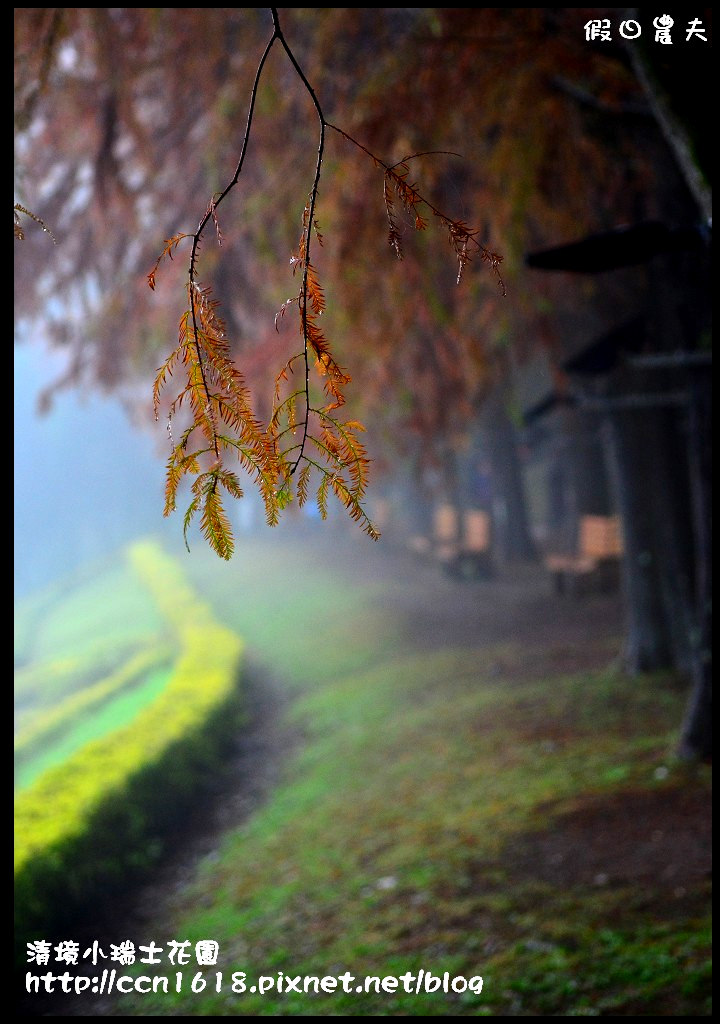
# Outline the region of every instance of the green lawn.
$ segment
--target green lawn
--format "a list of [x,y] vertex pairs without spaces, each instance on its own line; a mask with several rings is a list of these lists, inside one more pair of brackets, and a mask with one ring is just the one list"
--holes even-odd
[[19,601],[15,608],[15,672],[14,691],[17,758],[15,780],[16,789],[23,789],[47,769],[59,763],[87,743],[125,724],[160,693],[168,678],[168,671],[157,672],[158,662],[170,661],[169,630],[150,594],[121,551],[106,559]]
[[[43,614],[35,618],[32,643],[26,645],[34,661],[67,657],[79,658],[98,649],[131,644],[138,645],[150,639],[164,624],[153,600],[124,559],[121,552],[111,564],[99,566],[97,573],[86,578],[81,577],[76,585],[71,585],[54,600],[46,605]],[[22,603],[15,613],[21,621],[26,613]]]
[[18,791],[28,786],[46,770],[61,763],[91,741],[99,739],[130,723],[143,708],[154,701],[166,686],[171,675],[171,667],[147,672],[134,686],[126,688],[105,701],[98,707],[94,706],[85,713],[67,719],[58,734],[54,734],[24,763],[20,763],[15,772],[15,786]]
[[[33,693],[16,740],[15,857],[16,964],[22,962],[26,941],[40,932],[53,941],[68,928],[95,917],[98,904],[119,893],[163,856],[168,834],[180,827],[211,780],[222,773],[243,718],[240,678],[243,641],[234,633],[216,622],[207,603],[197,598],[175,560],[153,540],[131,544],[121,560],[87,574],[72,588],[59,588],[56,601],[45,601],[45,631],[34,643],[43,660],[25,665],[21,697]],[[133,654],[107,676],[98,680],[99,666],[107,661],[102,642],[104,635],[112,653],[133,641]],[[93,630],[92,649],[102,653],[94,667],[82,630],[83,623]],[[55,678],[42,672],[56,655],[68,671]],[[81,682],[73,679],[72,664],[85,666]],[[33,673],[33,690],[26,680]]]
[[61,705],[116,673],[140,652],[166,646],[169,630],[154,601],[121,551],[105,561],[86,568],[17,602],[15,609],[15,677],[14,681],[15,725],[19,735],[34,727],[39,720],[56,713]]
[[[217,856],[205,862],[179,900],[172,932],[157,941],[214,938],[221,944],[220,963],[206,970],[206,991],[188,991],[195,968],[185,967],[185,992],[118,999],[118,1015],[551,1015],[707,1015],[710,1011],[710,887],[698,825],[709,802],[709,769],[684,767],[671,757],[686,696],[676,680],[667,677],[627,678],[616,667],[543,676],[532,665],[542,663],[542,641],[534,649],[523,639],[470,646],[447,639],[439,648],[420,650],[402,607],[404,580],[355,573],[296,548],[260,542],[242,547],[229,566],[195,549],[184,567],[224,621],[246,637],[250,654],[272,668],[292,696],[286,719],[302,738],[271,798],[243,826],[226,834]],[[417,976],[421,969],[438,976],[483,977],[482,993],[233,993],[231,972],[245,972],[248,987],[261,976],[311,976]],[[477,601],[501,593],[491,588],[467,591]]]

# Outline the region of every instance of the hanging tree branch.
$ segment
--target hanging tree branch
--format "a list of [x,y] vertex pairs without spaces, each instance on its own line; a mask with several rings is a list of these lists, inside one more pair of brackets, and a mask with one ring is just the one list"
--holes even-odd
[[328,126],[371,158],[376,166],[384,169],[384,198],[389,225],[389,242],[401,261],[404,257],[400,236],[393,210],[392,188],[396,192],[406,212],[414,217],[416,230],[425,230],[427,223],[418,210],[424,206],[448,229],[450,241],[457,255],[459,264],[457,282],[460,283],[465,265],[471,261],[467,246],[471,244],[480,252],[482,260],[489,263],[496,274],[504,297],[507,290],[498,269],[503,257],[499,254],[489,250],[478,241],[479,231],[471,229],[463,222],[442,212],[420,193],[416,184],[408,184],[409,161],[427,155],[459,155],[445,151],[430,151],[411,154],[392,165],[387,164],[343,130],[327,122]]
[[25,237],[22,222],[19,214],[24,214],[40,226],[50,237],[55,244],[57,244],[55,237],[50,229],[44,221],[30,210],[21,204],[16,202],[14,205],[14,239],[22,241]]
[[[418,152],[389,165],[341,129],[327,121],[316,94],[284,37],[276,8],[271,8],[273,31],[258,64],[251,91],[245,133],[235,173],[222,192],[214,194],[195,232],[168,239],[147,280],[153,290],[160,262],[173,256],[181,242],[192,239],[188,273],[188,306],[180,321],[178,344],[156,375],[154,390],[155,418],[159,418],[160,395],[176,367],[183,367],[186,383],[168,407],[168,425],[187,400],[192,420],[176,444],[172,438],[167,468],[165,515],[175,510],[178,487],[186,475],[192,476],[191,500],[184,518],[184,535],[198,512],[202,533],[220,556],[229,560],[233,552],[233,534],[221,499],[223,490],[236,499],[244,496],[238,476],[223,462],[230,453],[250,475],[263,498],[267,523],[275,526],[283,509],[296,497],[300,507],[308,500],[310,474],[320,476],[315,498],[321,517],[327,517],[327,497],[331,490],[368,535],[376,540],[380,535],[362,506],[368,482],[369,458],[357,435],[365,430],[357,420],[343,421],[334,413],[346,403],[344,388],[352,379],[336,361],[318,321],[325,309],[325,295],[311,257],[313,233],[322,246],[316,211],[328,127],[365,153],[383,173],[383,193],[389,225],[389,241],[399,258],[403,257],[399,228],[395,217],[393,192],[420,231],[428,226],[420,210],[425,209],[445,227],[458,261],[458,283],[470,258],[469,247],[474,247],[496,273],[504,295],[505,290],[498,268],[503,257],[487,249],[478,241],[478,232],[439,210],[409,180],[409,161],[430,154]],[[259,86],[268,56],[278,41],[314,105],[320,127],[314,179],[302,213],[302,228],[297,252],[290,257],[293,273],[301,269],[300,293],[283,304],[275,319],[276,329],[289,304],[298,304],[302,350],[291,357],[276,377],[274,409],[267,428],[254,415],[244,378],[231,359],[225,328],[210,288],[200,286],[197,270],[200,242],[211,219],[215,226],[219,245],[223,243],[217,210],[240,179],[248,147]],[[281,399],[281,392],[298,359],[304,368],[304,384]],[[324,387],[325,405],[314,404],[311,389],[311,358]],[[298,419],[297,402],[302,402],[302,413]]]

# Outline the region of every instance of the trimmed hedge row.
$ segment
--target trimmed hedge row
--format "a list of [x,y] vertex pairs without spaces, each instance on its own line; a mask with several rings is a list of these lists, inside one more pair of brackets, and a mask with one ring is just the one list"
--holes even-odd
[[61,765],[46,772],[17,798],[15,858],[16,949],[23,956],[26,940],[48,938],[101,917],[136,874],[143,872],[161,856],[168,834],[188,815],[201,792],[222,770],[228,748],[241,720],[240,692],[237,683],[242,644],[239,636],[215,622],[208,605],[197,600],[175,562],[152,542],[134,545],[129,553],[133,565],[177,633],[178,656],[170,682],[160,696],[127,726],[87,745]]

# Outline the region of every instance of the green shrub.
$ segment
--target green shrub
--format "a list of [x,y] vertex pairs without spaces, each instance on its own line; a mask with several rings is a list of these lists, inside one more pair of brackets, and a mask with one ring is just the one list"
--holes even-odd
[[154,544],[146,543],[130,549],[131,562],[177,635],[178,656],[170,682],[160,696],[127,726],[87,745],[58,767],[49,770],[16,799],[15,883],[16,899],[16,942],[20,954],[27,939],[49,937],[91,916],[105,902],[116,897],[133,875],[146,869],[161,856],[168,833],[191,811],[199,793],[222,769],[230,742],[241,719],[237,675],[242,646],[239,636],[214,621],[208,606],[196,600],[175,563]]

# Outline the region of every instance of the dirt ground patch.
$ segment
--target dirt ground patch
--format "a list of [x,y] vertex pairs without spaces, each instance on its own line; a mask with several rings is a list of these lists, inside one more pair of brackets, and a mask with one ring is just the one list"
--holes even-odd
[[493,671],[498,676],[538,678],[545,674],[577,672],[604,667],[622,656],[623,609],[620,591],[592,592],[574,598],[557,595],[549,572],[540,564],[516,564],[503,567],[492,580],[457,580],[448,575],[437,561],[420,557],[390,542],[382,551],[362,545],[362,538],[338,551],[337,566],[352,579],[395,581],[390,599],[394,614],[400,613],[404,634],[418,650],[436,650],[447,646],[481,647],[487,645],[513,644],[516,649],[512,660],[498,659]]
[[588,799],[575,808],[551,817],[546,829],[517,838],[509,843],[504,858],[514,876],[539,880],[558,886],[642,885],[665,890],[669,897],[681,898],[688,889],[709,878],[711,869],[712,833],[710,794],[703,790],[692,791],[660,788],[652,791],[624,791]]

